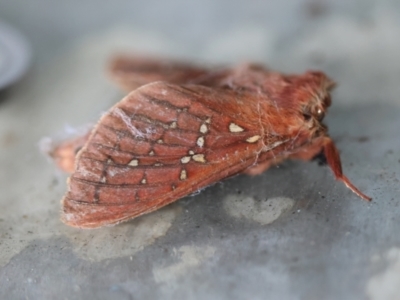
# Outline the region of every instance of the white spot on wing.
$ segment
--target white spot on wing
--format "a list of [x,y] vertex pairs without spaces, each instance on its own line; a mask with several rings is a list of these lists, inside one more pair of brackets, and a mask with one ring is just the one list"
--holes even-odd
[[208,131],[207,125],[206,124],[202,124],[200,127],[200,132],[204,134]]
[[182,170],[180,176],[180,180],[186,180],[187,178],[187,174],[186,170]]
[[127,164],[130,166],[138,166],[138,160],[137,159],[133,159]]
[[199,137],[197,140],[197,144],[199,147],[203,147],[204,145],[204,137]]
[[235,132],[233,133],[242,132],[245,130],[243,128],[238,125],[234,123],[230,123],[229,128],[230,132]]
[[186,156],[181,158],[181,162],[184,164],[188,163],[191,159],[191,157],[190,156]]
[[247,139],[245,140],[249,143],[254,143],[258,141],[261,137],[262,136],[256,135],[251,137],[250,137]]
[[195,154],[197,155],[193,155],[193,157],[192,157],[194,161],[204,163],[206,162],[204,154]]

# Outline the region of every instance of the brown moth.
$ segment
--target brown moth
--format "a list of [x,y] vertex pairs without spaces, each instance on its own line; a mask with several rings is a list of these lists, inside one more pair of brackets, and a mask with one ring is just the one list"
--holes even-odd
[[371,199],[356,188],[343,173],[338,151],[327,132],[327,128],[322,122],[327,109],[331,103],[330,91],[335,85],[323,72],[309,71],[301,75],[285,75],[254,64],[245,64],[230,68],[210,70],[179,62],[162,61],[153,59],[120,56],[113,60],[110,67],[111,78],[122,87],[131,92],[104,115],[90,133],[83,137],[60,144],[51,154],[59,160],[59,165],[67,171],[74,169],[69,179],[69,188],[63,200],[62,220],[68,225],[83,228],[92,228],[119,223],[153,211],[220,180],[241,173],[255,175],[288,158],[310,160],[322,151],[336,178],[366,201]]

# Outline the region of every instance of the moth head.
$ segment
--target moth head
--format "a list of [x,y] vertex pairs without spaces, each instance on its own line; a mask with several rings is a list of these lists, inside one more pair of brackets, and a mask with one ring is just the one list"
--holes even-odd
[[299,85],[299,90],[301,94],[299,98],[300,103],[300,114],[309,129],[315,128],[326,129],[326,128],[322,123],[328,108],[331,104],[331,97],[330,93],[336,84],[323,73],[318,71],[310,71],[301,76],[301,85]]

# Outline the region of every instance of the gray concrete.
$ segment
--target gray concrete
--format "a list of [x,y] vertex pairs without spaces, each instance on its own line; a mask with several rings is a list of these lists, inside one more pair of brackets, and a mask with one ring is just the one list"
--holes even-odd
[[[329,1],[230,1],[226,0],[188,1],[98,1],[0,0],[0,19],[12,24],[27,36],[33,47],[33,67],[23,81],[0,93],[0,299],[341,299],[400,299],[400,211],[399,207],[400,133],[400,5],[398,1],[333,0]],[[118,226],[88,231],[69,228],[59,221],[59,202],[66,188],[66,175],[57,171],[39,151],[39,144],[46,145],[46,137],[57,138],[62,132],[96,120],[102,112],[123,96],[104,76],[104,65],[111,52],[130,49],[212,63],[258,60],[278,70],[301,72],[309,68],[322,69],[339,83],[327,120],[331,134],[340,148],[345,172],[360,189],[375,199],[371,204],[362,201],[334,179],[329,169],[316,163],[288,162],[257,177],[238,176],[215,185],[194,196],[185,198],[159,211]]]

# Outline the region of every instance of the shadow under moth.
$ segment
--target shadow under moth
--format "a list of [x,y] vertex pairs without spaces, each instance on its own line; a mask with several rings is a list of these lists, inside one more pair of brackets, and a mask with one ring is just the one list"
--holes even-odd
[[287,75],[269,70],[259,64],[244,64],[229,68],[207,69],[180,62],[160,60],[143,57],[117,56],[112,61],[108,69],[112,79],[129,94],[111,108],[87,134],[60,143],[50,153],[60,168],[73,174],[68,179],[68,190],[62,201],[62,221],[71,226],[83,228],[92,228],[119,223],[153,211],[220,180],[241,173],[256,175],[286,159],[310,160],[322,152],[335,177],[360,197],[366,200],[372,200],[356,188],[343,173],[339,154],[322,121],[331,102],[330,91],[335,85],[323,72],[309,71],[300,75]]

